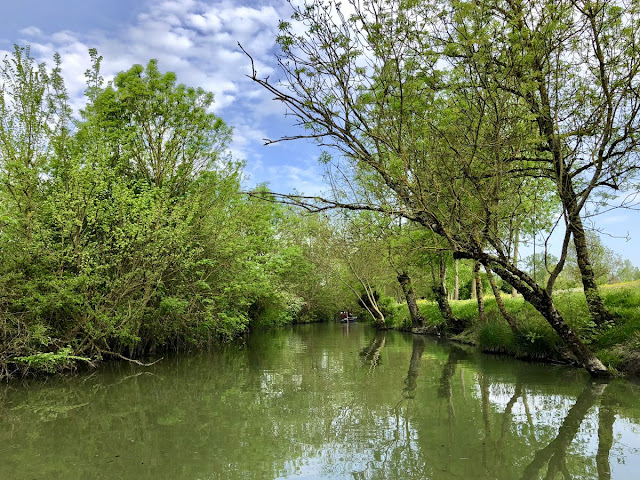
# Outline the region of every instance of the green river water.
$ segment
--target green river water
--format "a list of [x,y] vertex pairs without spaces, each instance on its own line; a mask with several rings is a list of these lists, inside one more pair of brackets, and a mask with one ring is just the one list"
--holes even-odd
[[580,370],[557,366],[526,363],[503,357],[484,355],[466,347],[399,332],[377,332],[364,325],[315,324],[252,334],[246,339],[200,355],[173,355],[146,369],[126,362],[102,365],[95,373],[0,384],[0,479],[387,479],[485,479],[553,478],[640,479],[640,386],[624,380],[595,384]]

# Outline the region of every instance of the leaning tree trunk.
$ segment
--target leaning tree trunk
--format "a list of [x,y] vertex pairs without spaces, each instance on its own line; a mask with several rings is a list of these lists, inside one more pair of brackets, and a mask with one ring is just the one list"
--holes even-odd
[[398,281],[400,284],[406,300],[411,320],[412,330],[423,330],[426,322],[424,317],[421,314],[418,307],[415,293],[412,287],[411,279],[406,271],[402,271],[397,277]]
[[366,300],[362,299],[366,304],[365,308],[369,312],[373,319],[375,327],[379,329],[386,329],[386,320],[384,316],[377,303],[376,296],[376,292],[371,290],[370,288],[365,287],[366,291]]
[[467,326],[465,321],[459,318],[454,315],[448,300],[446,285],[446,265],[443,254],[441,255],[439,265],[439,273],[436,277],[432,264],[432,269],[433,283],[432,290],[440,312],[445,322],[445,326],[450,329],[453,333],[461,333]]
[[491,269],[485,266],[485,270],[494,295],[496,300],[496,303],[503,317],[507,322],[514,333],[517,333],[517,327],[514,319],[511,315],[506,309],[499,290],[497,287],[494,276],[493,275]]
[[482,324],[486,324],[487,320],[482,286],[482,281],[480,275],[480,262],[476,261],[474,264],[473,275],[474,280],[475,278],[475,286],[476,296],[478,307],[478,311],[479,319]]
[[[599,359],[586,347],[575,333],[567,324],[556,308],[551,295],[537,284],[529,275],[511,265],[502,263],[498,258],[484,254],[480,254],[483,265],[487,265],[504,280],[517,288],[527,302],[531,304],[545,319],[565,343],[578,362],[582,366],[593,376],[607,376],[609,372]],[[460,252],[456,252],[457,256],[465,256]]]

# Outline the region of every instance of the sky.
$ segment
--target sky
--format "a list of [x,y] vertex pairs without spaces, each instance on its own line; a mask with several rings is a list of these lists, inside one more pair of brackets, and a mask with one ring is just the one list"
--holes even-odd
[[[327,189],[323,181],[323,168],[318,162],[320,148],[304,140],[264,146],[264,138],[275,138],[301,132],[290,117],[286,117],[284,107],[271,99],[270,95],[246,76],[250,71],[250,62],[238,46],[239,42],[254,58],[259,76],[269,76],[273,82],[282,77],[276,64],[278,22],[290,18],[291,8],[286,0],[34,0],[21,2],[4,0],[0,20],[0,59],[8,54],[13,44],[30,45],[33,56],[50,64],[55,51],[61,54],[63,74],[75,109],[82,107],[85,84],[84,72],[90,66],[88,50],[95,47],[103,57],[102,73],[106,80],[137,63],[145,65],[152,58],[157,59],[161,71],[175,71],[179,82],[213,92],[215,97],[214,111],[235,129],[231,150],[235,158],[246,162],[246,185],[250,187],[259,183],[267,183],[272,190],[285,193],[295,191],[310,195],[320,194]],[[605,244],[640,267],[640,211],[616,210],[594,219],[596,227],[605,232],[601,237]]]

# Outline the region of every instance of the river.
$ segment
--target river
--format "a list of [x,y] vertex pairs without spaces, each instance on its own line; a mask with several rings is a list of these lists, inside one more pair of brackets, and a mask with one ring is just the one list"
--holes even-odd
[[103,364],[98,371],[63,377],[18,381],[0,386],[0,479],[397,479],[484,479],[554,478],[640,479],[640,386],[625,380],[594,384],[582,370],[560,366],[526,363],[504,357],[484,355],[464,346],[398,332],[378,332],[365,325],[314,324],[256,333],[211,352],[173,355],[146,369],[126,362]]

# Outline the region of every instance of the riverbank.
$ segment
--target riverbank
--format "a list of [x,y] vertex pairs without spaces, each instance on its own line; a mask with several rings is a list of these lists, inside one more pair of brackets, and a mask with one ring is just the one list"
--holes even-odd
[[[517,358],[572,363],[572,357],[558,336],[538,312],[520,296],[513,297],[505,294],[502,298],[509,313],[513,316],[518,328],[517,334],[513,332],[501,314],[493,296],[485,296],[487,323],[481,323],[478,318],[477,300],[450,301],[454,315],[465,320],[470,326],[462,334],[450,336],[452,340],[475,345],[484,352],[506,354]],[[613,372],[640,377],[640,281],[601,286],[601,294],[606,305],[616,316],[615,324],[596,329],[590,318],[583,291],[560,292],[554,296],[557,307],[570,326]],[[421,313],[430,327],[444,323],[436,302],[421,299],[418,304]],[[388,320],[389,327],[400,329],[410,328],[410,319],[407,304],[399,304]]]

